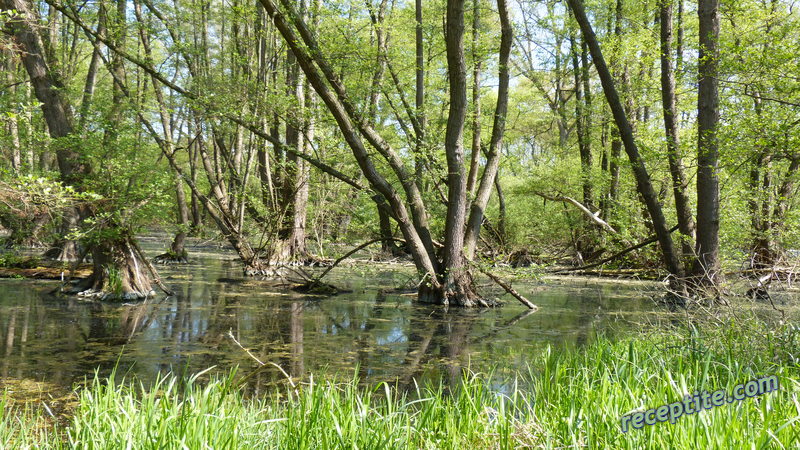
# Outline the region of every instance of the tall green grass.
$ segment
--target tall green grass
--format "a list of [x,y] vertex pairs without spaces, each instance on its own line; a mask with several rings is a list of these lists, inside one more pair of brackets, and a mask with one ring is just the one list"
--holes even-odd
[[[704,333],[658,332],[619,342],[599,338],[586,348],[563,351],[552,349],[530,356],[529,367],[505,393],[499,393],[488,376],[468,373],[460,386],[451,391],[440,385],[420,387],[405,396],[384,382],[365,389],[355,379],[342,382],[310,380],[296,388],[288,387],[265,399],[247,399],[237,387],[235,372],[201,383],[199,374],[185,381],[169,375],[147,389],[138,384],[96,378],[78,392],[79,402],[69,423],[65,428],[54,427],[49,434],[35,432],[37,416],[22,411],[10,411],[0,399],[5,414],[0,422],[0,445],[4,448],[133,448],[276,448],[301,449],[354,448],[449,448],[453,449],[542,447],[635,448],[795,448],[800,446],[800,392],[797,330],[791,326],[769,331],[738,325],[714,328]],[[679,418],[676,424],[666,422],[622,433],[619,420],[625,414],[676,401],[694,390],[732,389],[736,384],[773,373],[780,378],[780,391]]]

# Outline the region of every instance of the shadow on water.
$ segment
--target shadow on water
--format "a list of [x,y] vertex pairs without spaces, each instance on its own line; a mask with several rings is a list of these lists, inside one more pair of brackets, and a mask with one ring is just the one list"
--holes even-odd
[[[146,382],[169,371],[194,373],[214,365],[224,372],[237,365],[242,373],[253,373],[258,365],[227,336],[231,333],[258,359],[279,365],[295,380],[322,372],[351,378],[356,370],[362,382],[390,381],[406,387],[429,379],[457,383],[466,367],[477,371],[496,366],[498,372],[513,373],[549,345],[556,351],[561,348],[587,345],[599,332],[607,336],[638,332],[642,323],[667,324],[674,316],[657,307],[640,287],[634,289],[603,283],[556,286],[541,290],[534,284],[516,283],[517,288],[541,307],[533,315],[515,303],[491,310],[462,310],[414,304],[413,296],[394,289],[409,281],[409,268],[374,265],[369,267],[356,266],[337,270],[331,281],[353,292],[325,299],[294,293],[266,281],[242,279],[238,264],[223,255],[206,254],[187,266],[163,268],[162,276],[175,291],[174,297],[161,297],[136,304],[100,304],[49,295],[53,282],[22,280],[0,280],[0,336],[2,340],[0,377],[30,378],[67,386],[97,372],[105,376],[118,364],[118,371],[134,374]],[[285,379],[281,371],[270,364],[251,376],[253,391]]]

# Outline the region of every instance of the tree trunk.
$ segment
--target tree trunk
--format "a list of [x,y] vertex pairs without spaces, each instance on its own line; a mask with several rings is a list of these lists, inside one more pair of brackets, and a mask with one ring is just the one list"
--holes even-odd
[[[291,28],[283,13],[279,13],[272,0],[260,0],[288,45],[292,49],[309,81],[334,118],[346,142],[351,149],[358,164],[373,189],[384,197],[390,205],[419,270],[425,274],[436,274],[438,265],[433,250],[433,244],[427,224],[427,214],[415,183],[402,168],[398,156],[388,144],[380,138],[370,126],[358,116],[341,83],[319,51],[318,45],[309,31],[298,17],[288,1],[282,2],[294,26],[298,28],[300,36]],[[387,180],[377,169],[361,138],[362,136],[385,158],[399,178],[410,202],[412,214],[408,214],[408,210],[398,194]],[[307,44],[301,48],[300,42]]]
[[481,226],[498,170],[502,144],[508,107],[509,77],[509,61],[511,48],[513,41],[513,32],[505,0],[498,0],[498,7],[501,23],[501,41],[499,55],[499,74],[498,98],[495,110],[492,133],[486,164],[477,193],[470,210],[465,239],[465,255],[470,260],[474,257]]
[[[569,40],[573,65],[573,75],[575,91],[575,115],[576,129],[581,167],[581,180],[583,199],[583,203],[589,210],[593,210],[593,185],[591,177],[592,160],[590,126],[591,106],[588,75],[588,61],[585,41],[580,44],[580,53],[575,38],[571,35]],[[593,227],[594,223],[589,217],[583,216],[582,228],[585,230],[576,241],[575,246],[581,260],[583,254],[594,252]]]
[[80,282],[68,292],[80,296],[97,298],[101,300],[128,301],[139,300],[155,295],[147,270],[147,263],[138,252],[129,235],[114,240],[102,242],[91,246],[91,252],[94,268],[90,277]]
[[[0,8],[5,11],[16,10],[19,16],[8,24],[21,51],[20,55],[42,109],[51,137],[55,139],[70,136],[73,132],[73,122],[72,111],[64,92],[63,86],[46,61],[41,38],[35,30],[33,17],[26,3],[21,0],[0,0]],[[138,298],[152,294],[149,278],[142,270],[142,266],[136,253],[132,251],[132,237],[126,237],[121,239],[101,242],[92,242],[89,249],[93,256],[93,272],[86,285],[81,285],[94,291],[98,290],[105,291],[107,286],[112,286],[114,291],[110,293],[119,298]],[[79,151],[69,146],[58,146],[56,152],[58,164],[63,182],[73,186],[80,192],[85,177],[91,173],[91,168],[82,160]],[[110,285],[104,281],[108,279],[109,274],[118,274],[120,283]],[[93,214],[84,206],[80,211],[80,219],[88,218]],[[106,298],[107,291],[102,295]]]
[[[305,240],[306,211],[308,196],[308,168],[304,161],[294,154],[286,155],[285,173],[281,180],[281,208],[280,213],[283,218],[273,250],[268,259],[276,265],[302,263],[307,259]],[[301,153],[305,153],[306,143],[305,128],[303,124],[298,122],[305,109],[305,92],[299,68],[292,50],[287,50],[286,60],[287,68],[286,84],[287,94],[295,98],[298,109],[297,113],[288,119],[286,123],[286,145]]]
[[[11,139],[11,163],[13,172],[17,174],[21,174],[22,164],[21,145],[19,135],[19,129],[16,111],[13,111],[6,119],[8,122],[7,127],[7,131]],[[17,88],[15,85],[16,64],[12,53],[1,49],[0,53],[3,57],[5,63],[1,66],[6,73],[6,80],[9,87],[5,89],[10,89],[13,96],[16,97]]]
[[[189,229],[189,211],[183,186],[183,182],[179,174],[175,173],[174,180],[176,193],[177,223],[178,229],[168,252],[155,257],[154,261],[161,264],[180,263],[188,263],[188,255],[185,249],[185,242]],[[154,95],[159,108],[159,113],[163,135],[163,139],[158,141],[164,151],[170,153],[174,152],[172,121],[157,79],[151,78]],[[149,40],[140,1],[134,0],[134,10],[139,27],[139,36],[147,59],[152,60]],[[115,95],[119,96],[117,101],[121,101],[126,96],[125,87],[124,71],[121,67],[123,60],[121,56],[118,61],[111,66],[116,88]],[[126,0],[118,0],[118,14],[125,14],[124,4]],[[124,17],[116,19],[124,24]],[[99,51],[100,47],[96,45],[95,52]]]
[[[611,155],[609,165],[610,178],[609,199],[605,213],[607,217],[611,217],[611,209],[616,207],[619,195],[620,171],[620,162],[622,146],[618,128],[615,126],[611,128]],[[620,42],[622,38],[623,0],[616,0],[614,15],[614,35],[616,40]],[[623,93],[628,87],[627,65],[623,71],[622,84]],[[615,57],[612,61],[612,66],[614,70],[613,78],[617,78],[619,61],[615,61]],[[614,56],[614,52],[612,52],[612,59]],[[629,114],[628,110],[625,114]]]
[[699,54],[698,73],[699,77],[698,98],[698,150],[696,256],[693,273],[701,284],[717,285],[720,277],[719,266],[719,197],[717,128],[719,121],[718,66],[719,53],[718,44],[720,27],[719,18],[719,0],[699,0],[698,8],[699,28]]
[[81,245],[76,241],[66,237],[78,229],[80,222],[80,212],[77,208],[69,207],[63,210],[58,230],[59,237],[44,254],[46,258],[61,262],[75,262],[80,258],[81,252]]
[[[99,43],[93,50],[91,59],[84,85],[84,89],[80,109],[80,118],[79,127],[83,128],[86,124],[93,98],[96,85],[97,74],[101,61],[101,54],[102,48]],[[104,4],[101,1],[98,7],[98,22],[97,33],[100,35],[105,35],[105,28],[106,16]]]
[[[677,121],[677,99],[675,91],[675,72],[672,65],[672,0],[660,0],[660,32],[661,54],[661,86],[664,124],[667,141],[667,153],[673,189],[676,212],[681,238],[684,264],[692,259],[693,254],[694,222],[687,192],[687,183],[680,155],[678,122]],[[685,269],[690,270],[690,266]]]
[[422,0],[415,0],[415,63],[416,67],[415,76],[415,109],[416,119],[419,130],[415,137],[416,148],[415,163],[415,174],[416,178],[415,182],[419,185],[421,182],[423,171],[423,160],[425,149],[426,116],[424,111],[425,85],[424,80],[425,76],[424,57]]
[[498,239],[502,248],[505,249],[507,237],[506,230],[506,226],[507,218],[505,197],[500,183],[499,172],[494,180],[496,192],[497,190],[499,215],[497,223],[497,229]]
[[176,263],[183,264],[188,263],[188,253],[185,248],[185,241],[187,237],[190,226],[189,208],[187,203],[182,180],[179,174],[175,173],[174,178],[176,193],[177,223],[178,229],[172,242],[168,252],[154,258],[154,262],[164,264],[169,264]]
[[[468,306],[489,304],[476,296],[463,252],[466,196],[466,177],[464,165],[463,130],[466,113],[466,72],[463,50],[463,6],[460,1],[452,0],[448,3],[447,38],[448,69],[451,101],[445,144],[448,166],[448,195],[450,199],[445,226],[445,241],[440,260],[434,249],[434,242],[430,234],[427,211],[417,181],[407,173],[399,154],[383,139],[360,113],[346,92],[340,76],[334,71],[323,54],[315,37],[302,20],[289,0],[281,0],[282,9],[278,9],[272,0],[260,0],[262,4],[298,61],[307,78],[334,118],[344,138],[372,189],[385,198],[408,246],[418,270],[423,277],[419,297],[422,301]],[[385,176],[379,172],[362,139],[366,141],[385,161],[402,186],[405,196],[403,201]]]
[[419,296],[420,301],[444,304],[472,306],[475,294],[464,253],[464,243],[466,212],[466,176],[464,163],[463,133],[466,116],[467,103],[466,86],[466,68],[463,45],[464,23],[464,3],[459,0],[448,0],[446,8],[446,46],[450,103],[444,143],[448,172],[447,180],[448,192],[448,205],[446,215],[442,271],[437,274],[440,278],[432,290],[420,289]]
[[592,156],[591,152],[590,117],[591,95],[589,89],[588,70],[588,61],[585,41],[580,44],[581,49],[580,54],[575,39],[570,38],[574,74],[576,121],[576,128],[581,166],[581,180],[583,192],[583,204],[591,209],[593,204],[593,189],[591,177]]
[[[373,127],[379,126],[378,106],[380,98],[380,91],[387,64],[388,56],[386,46],[388,38],[388,33],[384,26],[385,13],[388,5],[388,0],[381,0],[377,11],[370,10],[376,41],[376,68],[372,78],[369,105],[369,116]],[[375,205],[379,221],[379,237],[383,239],[381,243],[382,252],[396,256],[402,255],[402,251],[391,238],[393,237],[391,218],[387,209],[385,199],[381,196],[373,196],[376,200]],[[420,131],[418,126],[415,130]]]
[[481,61],[478,51],[478,40],[480,20],[479,7],[479,0],[473,0],[472,48],[473,70],[472,102],[473,110],[472,133],[472,141],[469,170],[467,182],[468,204],[474,199],[479,166],[479,160],[481,152],[481,114],[480,93]]

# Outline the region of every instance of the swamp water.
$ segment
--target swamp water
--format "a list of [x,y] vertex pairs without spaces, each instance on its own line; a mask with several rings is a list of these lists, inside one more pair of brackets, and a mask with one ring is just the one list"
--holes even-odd
[[[646,325],[668,326],[681,315],[669,313],[652,300],[658,293],[657,285],[612,283],[586,279],[566,282],[515,282],[515,288],[541,308],[532,313],[484,279],[480,290],[502,298],[504,307],[486,310],[467,310],[415,304],[415,296],[398,289],[413,283],[412,267],[374,263],[335,267],[325,280],[352,291],[328,298],[296,293],[270,282],[244,278],[233,254],[223,251],[190,251],[190,265],[159,267],[163,280],[176,293],[133,304],[103,304],[49,294],[58,285],[56,281],[0,279],[0,378],[27,379],[68,387],[97,371],[106,376],[116,365],[119,373],[132,374],[146,383],[167,372],[195,373],[212,366],[224,372],[237,365],[242,373],[251,373],[259,365],[228,336],[230,332],[259,360],[276,364],[294,378],[332,374],[351,378],[356,371],[362,382],[393,381],[404,385],[427,380],[459,381],[464,369],[483,370],[493,367],[499,376],[525,369],[525,363],[551,345],[553,351],[586,345],[598,334],[617,337],[639,332]],[[269,364],[251,378],[256,387],[285,379],[279,368]],[[150,241],[148,254],[157,254],[158,246]]]

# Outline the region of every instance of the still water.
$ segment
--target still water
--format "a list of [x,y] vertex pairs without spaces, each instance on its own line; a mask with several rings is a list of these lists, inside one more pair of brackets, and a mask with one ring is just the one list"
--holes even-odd
[[[326,373],[352,376],[356,371],[364,382],[388,380],[404,383],[427,379],[458,380],[464,368],[483,369],[494,366],[498,373],[513,373],[550,345],[555,352],[567,346],[583,346],[599,334],[616,336],[638,332],[644,325],[666,323],[676,318],[653,302],[654,287],[582,281],[565,283],[517,282],[514,286],[541,308],[532,313],[487,283],[481,290],[502,298],[504,307],[479,311],[419,305],[402,289],[413,280],[411,268],[399,265],[363,264],[336,267],[327,281],[353,291],[330,297],[307,296],[276,286],[272,282],[243,279],[238,262],[227,252],[195,253],[190,265],[161,268],[161,275],[176,295],[134,304],[103,304],[49,294],[58,282],[0,279],[0,376],[46,381],[67,387],[96,371],[107,375],[114,366],[146,382],[169,371],[194,373],[212,366],[224,371],[238,365],[242,371],[253,371],[258,364],[229,337],[230,332],[257,358],[280,365],[292,377],[303,379],[310,374]],[[260,371],[257,380],[263,384],[282,379],[278,368]]]

